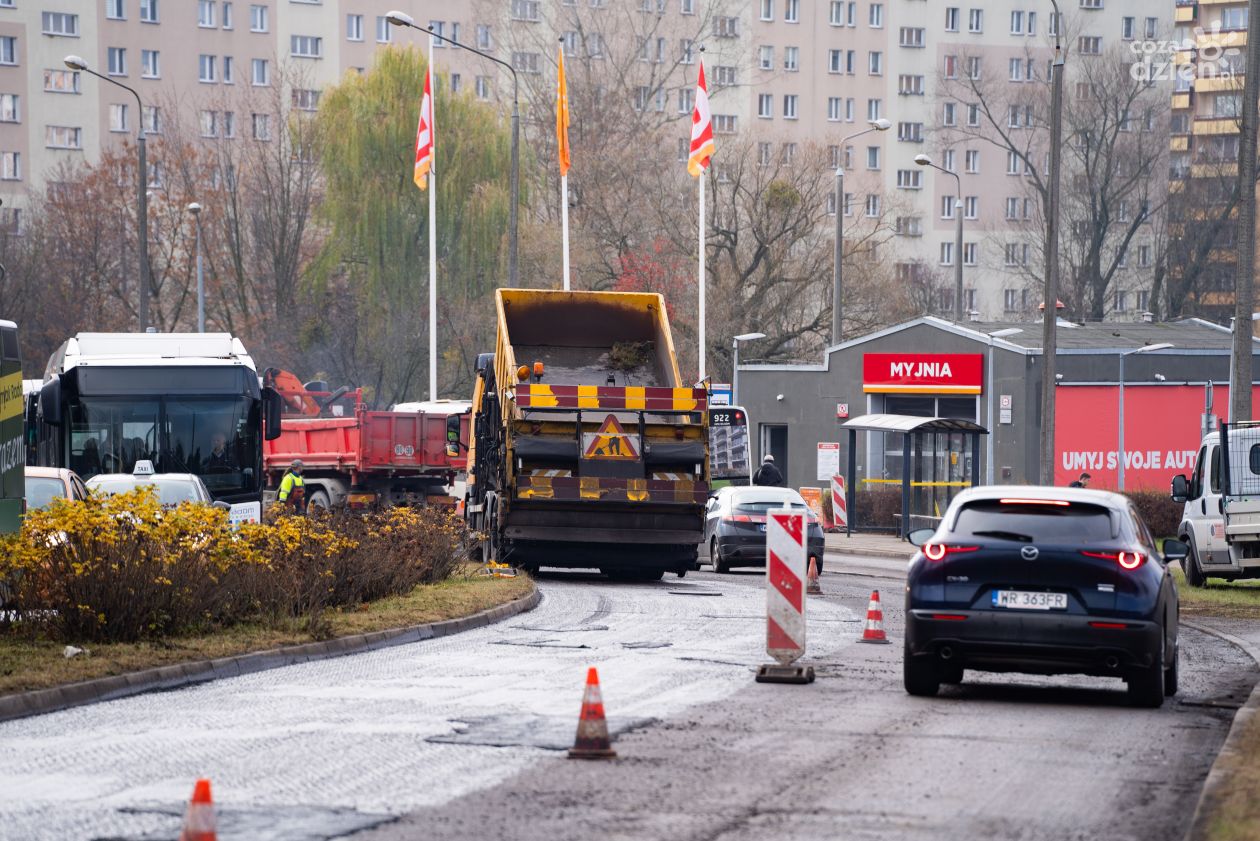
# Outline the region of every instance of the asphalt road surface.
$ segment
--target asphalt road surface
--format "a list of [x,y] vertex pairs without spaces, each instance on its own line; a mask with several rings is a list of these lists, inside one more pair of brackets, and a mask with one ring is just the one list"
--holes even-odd
[[[299,839],[713,839],[1180,839],[1233,713],[1258,677],[1247,656],[1213,637],[1182,629],[1182,694],[1159,711],[1129,708],[1119,680],[980,675],[934,699],[910,699],[900,684],[900,647],[856,644],[871,588],[881,588],[889,636],[900,642],[900,562],[829,557],[824,596],[811,598],[808,654],[820,677],[810,686],[760,685],[751,679],[762,654],[762,576],[756,572],[719,576],[707,572],[647,585],[614,584],[581,574],[543,574],[541,607],[500,625],[443,639],[0,724],[0,839],[173,839],[194,777],[211,776],[221,814],[220,839]],[[587,665],[598,665],[619,759],[584,763],[567,759]]]

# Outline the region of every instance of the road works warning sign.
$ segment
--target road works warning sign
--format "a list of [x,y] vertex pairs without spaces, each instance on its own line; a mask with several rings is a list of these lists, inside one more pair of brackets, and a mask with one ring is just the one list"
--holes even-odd
[[640,449],[635,436],[627,433],[615,416],[609,414],[596,433],[583,433],[584,458],[634,461],[640,459]]

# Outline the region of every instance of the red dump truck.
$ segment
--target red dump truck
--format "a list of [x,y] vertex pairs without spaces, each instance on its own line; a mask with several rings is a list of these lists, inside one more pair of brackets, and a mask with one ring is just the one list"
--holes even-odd
[[466,469],[470,415],[468,402],[438,401],[422,404],[414,411],[377,411],[366,408],[361,389],[342,388],[332,391],[322,382],[301,383],[291,373],[269,368],[263,379],[280,393],[285,405],[280,436],[265,443],[264,462],[268,487],[274,489],[293,460],[302,459],[309,508],[318,509],[346,504],[355,507],[409,503],[456,505],[449,491]]
[[473,399],[474,436],[469,453],[466,516],[470,525],[485,536],[482,553],[490,558],[529,569],[545,566],[597,568],[614,578],[658,579],[667,571],[681,576],[696,567],[709,481],[706,390],[684,386],[678,367],[663,299],[659,294],[501,289],[496,292],[497,350],[479,357]]

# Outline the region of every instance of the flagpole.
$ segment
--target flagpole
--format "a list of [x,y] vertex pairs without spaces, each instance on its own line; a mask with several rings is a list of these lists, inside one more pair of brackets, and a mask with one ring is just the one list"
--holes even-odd
[[563,258],[563,291],[570,291],[570,260],[569,237],[569,206],[567,180],[567,174],[562,174],[561,179],[562,205],[562,236]]
[[698,203],[699,209],[699,279],[698,338],[699,346],[698,361],[699,381],[704,381],[706,373],[706,325],[705,321],[706,311],[705,223],[705,178],[703,172],[698,178],[699,199]]
[[429,301],[429,400],[438,400],[437,379],[437,297],[436,291],[437,275],[436,230],[436,145],[435,119],[437,87],[433,75],[433,50],[435,39],[430,34],[429,69],[432,97],[430,109],[431,113],[430,137],[434,139],[432,158],[429,171],[428,198]]

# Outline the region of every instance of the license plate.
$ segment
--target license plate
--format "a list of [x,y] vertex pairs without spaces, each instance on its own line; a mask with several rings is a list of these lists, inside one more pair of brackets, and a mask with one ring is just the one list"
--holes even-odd
[[765,523],[758,525],[758,531],[762,533],[764,533],[767,531],[767,527]]
[[1065,610],[1067,606],[1067,595],[1064,593],[996,590],[992,594],[992,607],[1005,608],[1047,610]]

